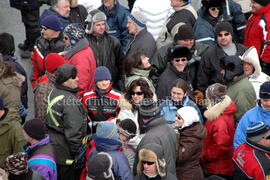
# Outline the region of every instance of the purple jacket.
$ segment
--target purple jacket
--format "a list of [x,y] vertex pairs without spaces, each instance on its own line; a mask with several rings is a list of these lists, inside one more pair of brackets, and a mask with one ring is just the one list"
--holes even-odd
[[56,163],[54,155],[53,148],[50,143],[50,137],[47,135],[46,137],[37,143],[26,148],[26,152],[29,156],[29,159],[27,163],[29,167],[40,174],[47,180],[57,180],[57,170]]

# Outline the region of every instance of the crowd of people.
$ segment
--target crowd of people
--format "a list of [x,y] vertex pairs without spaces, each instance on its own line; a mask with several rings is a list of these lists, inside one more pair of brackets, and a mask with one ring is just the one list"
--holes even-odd
[[[270,33],[270,0],[237,1],[229,0],[138,0],[134,1],[122,0],[79,1],[75,0],[10,0],[10,6],[19,9],[26,30],[25,41],[17,45],[21,52],[21,57],[31,59],[33,70],[32,74],[25,70],[18,61],[15,52],[14,36],[6,32],[0,32],[0,179],[21,180],[62,180],[66,179],[79,180],[145,180],[150,179],[154,180],[251,179],[262,180],[270,178]],[[34,91],[34,119],[28,119],[28,91]],[[51,6],[39,15],[39,10],[42,4]],[[28,88],[29,78],[32,87]]]

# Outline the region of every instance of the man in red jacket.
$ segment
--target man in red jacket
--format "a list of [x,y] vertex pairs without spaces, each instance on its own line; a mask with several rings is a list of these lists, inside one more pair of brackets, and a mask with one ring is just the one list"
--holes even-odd
[[262,71],[269,75],[270,75],[270,22],[270,1],[268,0],[252,0],[250,5],[252,9],[252,15],[249,19],[245,30],[244,43],[244,45],[248,47],[255,46],[261,60]]
[[63,54],[65,54],[65,59],[67,64],[70,64],[76,66],[78,74],[79,82],[78,80],[79,91],[77,94],[78,97],[81,98],[85,92],[89,91],[94,90],[94,74],[96,70],[96,62],[92,49],[90,48],[88,40],[85,38],[85,34],[84,29],[82,25],[78,23],[72,23],[67,26],[64,30],[63,35],[64,33],[64,40],[66,47],[67,51]]
[[247,138],[246,143],[242,144],[243,145],[238,146],[234,153],[233,160],[235,167],[234,175],[234,179],[249,179],[264,180],[270,178],[270,168],[269,170],[270,162],[270,127],[262,122],[260,121],[251,127],[247,128]]

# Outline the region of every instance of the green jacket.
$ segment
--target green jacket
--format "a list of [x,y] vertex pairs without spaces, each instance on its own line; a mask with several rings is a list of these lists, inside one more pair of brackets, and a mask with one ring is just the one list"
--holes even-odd
[[56,89],[53,89],[50,93],[48,97],[48,104],[46,118],[46,124],[48,128],[48,133],[51,139],[51,143],[53,147],[55,152],[56,160],[57,164],[66,165],[71,165],[74,159],[74,157],[78,151],[81,145],[82,140],[86,134],[87,122],[87,115],[80,101],[76,96],[77,91],[64,86],[56,85]]
[[238,124],[239,121],[244,114],[250,109],[256,106],[256,94],[254,88],[246,76],[246,75],[242,74],[244,75],[239,76],[236,80],[232,82],[227,85],[227,94],[231,99],[231,100],[235,102],[237,109],[236,113],[234,115],[235,124]]
[[23,136],[22,126],[21,126],[19,117],[17,115],[17,111],[13,109],[6,109],[5,108],[6,112],[4,115],[0,120],[0,168],[3,168],[6,157],[14,153],[19,152],[23,150],[23,146],[25,143],[24,134]]

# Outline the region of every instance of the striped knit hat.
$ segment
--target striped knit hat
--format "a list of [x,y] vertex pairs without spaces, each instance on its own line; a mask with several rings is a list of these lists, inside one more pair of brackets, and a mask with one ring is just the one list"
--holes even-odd
[[140,12],[138,11],[132,11],[132,12],[128,17],[128,19],[132,21],[132,23],[134,23],[136,25],[137,29],[138,33],[139,32],[144,28],[146,27],[147,18]]
[[270,127],[263,122],[260,121],[256,123],[250,127],[247,128],[247,138],[248,138],[253,141],[257,142],[258,141],[267,135],[270,131]]

